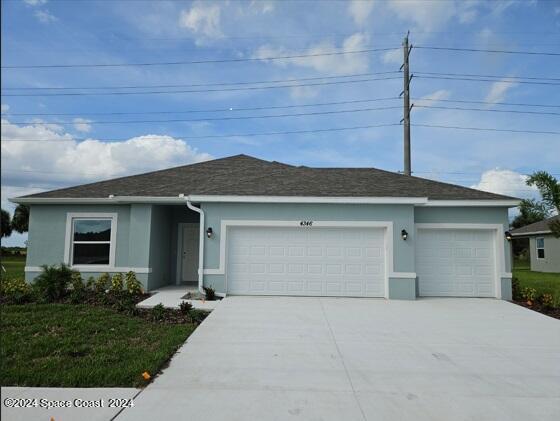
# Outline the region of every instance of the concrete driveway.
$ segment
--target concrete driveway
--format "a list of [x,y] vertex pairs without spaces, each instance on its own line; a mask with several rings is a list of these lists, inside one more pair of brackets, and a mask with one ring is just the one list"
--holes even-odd
[[137,397],[134,408],[125,410],[117,417],[117,421],[167,419],[210,420],[431,420],[505,420],[560,420],[560,321],[542,315],[506,302],[490,299],[423,299],[413,302],[370,299],[254,297],[228,297],[196,331],[173,359],[168,369]]

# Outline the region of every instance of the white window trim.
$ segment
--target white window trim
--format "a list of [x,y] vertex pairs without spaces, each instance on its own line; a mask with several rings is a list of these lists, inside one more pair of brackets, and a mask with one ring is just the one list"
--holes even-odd
[[254,227],[295,227],[303,229],[326,228],[324,227],[341,228],[347,227],[362,228],[384,228],[385,260],[385,268],[384,297],[388,299],[389,289],[389,278],[394,277],[393,264],[393,221],[313,221],[312,227],[301,228],[301,220],[222,220],[220,231],[220,246],[219,267],[216,269],[203,269],[203,275],[225,275],[225,289],[227,292],[228,282],[225,267],[226,267],[227,243],[227,235],[229,227],[237,227],[241,226]]
[[[536,237],[535,239],[536,257],[537,260],[545,260],[546,258],[546,254],[544,237]],[[538,254],[538,250],[541,249],[542,249],[544,254],[544,256],[543,258],[539,258]],[[543,245],[542,247],[538,247],[538,240],[541,239],[543,240]]]
[[[95,212],[93,213],[77,212],[75,213],[67,213],[65,242],[64,257],[64,262],[70,266],[73,269],[84,272],[100,272],[108,271],[112,268],[115,268],[116,254],[117,223],[118,217],[118,213],[105,213]],[[72,236],[73,232],[73,221],[76,219],[111,219],[111,232],[109,258],[109,265],[72,265],[72,258],[73,240]]]
[[506,272],[505,263],[505,246],[504,227],[500,224],[484,224],[462,223],[417,223],[415,226],[416,231],[423,229],[467,229],[490,230],[494,231],[495,263],[495,298],[502,299],[501,288],[501,278],[511,278],[511,273]]

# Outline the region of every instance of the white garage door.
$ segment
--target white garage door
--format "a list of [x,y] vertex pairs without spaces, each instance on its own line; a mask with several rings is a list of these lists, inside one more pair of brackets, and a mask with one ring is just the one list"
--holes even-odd
[[416,242],[416,269],[419,285],[419,295],[424,296],[495,297],[495,290],[496,271],[494,244],[494,231],[490,230],[450,229],[419,229]]
[[305,228],[279,227],[231,227],[228,232],[227,279],[229,294],[266,295],[337,296],[365,296],[380,297],[384,296],[385,275],[384,260],[384,230],[376,228],[331,228],[309,227]]

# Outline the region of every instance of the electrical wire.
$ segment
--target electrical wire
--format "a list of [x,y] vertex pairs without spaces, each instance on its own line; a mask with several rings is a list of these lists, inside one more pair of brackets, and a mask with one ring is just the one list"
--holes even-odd
[[541,52],[527,51],[513,50],[491,49],[480,49],[468,48],[448,47],[432,46],[414,45],[413,48],[418,49],[441,50],[449,51],[466,52],[473,52],[496,53],[508,54],[531,55],[554,56],[560,56],[560,53],[556,52]]

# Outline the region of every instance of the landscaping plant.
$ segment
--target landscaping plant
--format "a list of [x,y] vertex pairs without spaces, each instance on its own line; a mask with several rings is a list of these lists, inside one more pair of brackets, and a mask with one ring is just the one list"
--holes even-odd
[[136,272],[130,271],[125,275],[125,280],[126,290],[131,294],[137,295],[143,293],[142,285],[141,284],[138,280],[135,273]]
[[71,285],[70,298],[71,302],[76,303],[80,303],[84,302],[87,296],[88,291],[81,275],[79,272],[73,272],[71,279]]
[[532,306],[534,302],[537,292],[535,288],[533,288],[525,287],[526,288],[523,288],[521,293],[523,300],[528,304],[526,305]]
[[185,315],[189,315],[189,314],[193,308],[192,304],[187,301],[181,301],[180,305],[179,303],[179,308],[182,314]]
[[68,293],[68,288],[72,281],[72,275],[77,272],[72,270],[65,264],[58,265],[60,266],[54,265],[50,266],[46,265],[42,266],[42,272],[35,278],[33,286],[37,292],[39,299],[44,302],[54,302],[62,300]]
[[203,287],[204,293],[205,291],[206,300],[210,301],[214,301],[216,300],[216,296],[215,291],[212,287]]
[[32,301],[33,297],[33,291],[31,287],[25,280],[17,278],[18,279],[0,279],[0,294],[2,301],[6,303],[21,304],[27,302]]
[[164,320],[167,312],[166,308],[164,307],[162,303],[160,303],[152,308],[151,311],[151,317],[152,321],[160,321]]
[[123,276],[121,273],[117,273],[112,276],[111,282],[111,286],[110,290],[113,292],[119,292],[123,290]]
[[110,277],[109,273],[102,273],[97,279],[94,284],[94,288],[96,292],[104,292],[109,288],[110,284]]

